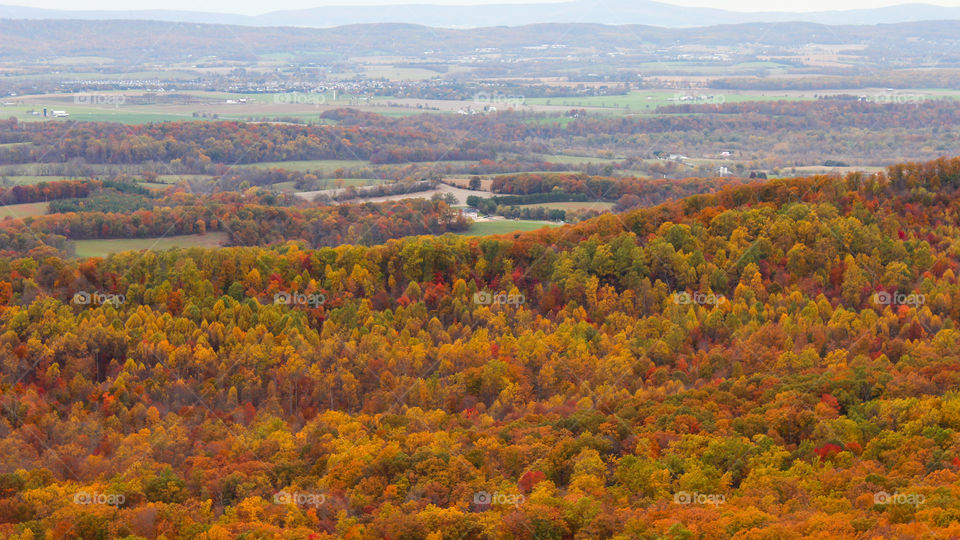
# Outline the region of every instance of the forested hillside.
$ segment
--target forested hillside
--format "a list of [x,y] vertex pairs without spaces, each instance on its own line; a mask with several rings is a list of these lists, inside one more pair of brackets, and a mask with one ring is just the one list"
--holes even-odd
[[299,244],[118,254],[104,259],[73,260],[51,255],[0,259],[0,360],[3,364],[0,458],[7,473],[0,476],[0,535],[11,538],[137,536],[175,538],[423,538],[954,537],[960,535],[958,491],[960,464],[960,287],[958,276],[960,159],[894,166],[885,173],[774,180],[554,229],[502,237],[412,237],[367,247],[346,245],[310,250]]

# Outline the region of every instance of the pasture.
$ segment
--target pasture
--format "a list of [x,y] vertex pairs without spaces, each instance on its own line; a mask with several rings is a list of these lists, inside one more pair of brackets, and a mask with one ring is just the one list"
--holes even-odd
[[602,212],[609,211],[615,203],[598,201],[584,201],[582,202],[552,202],[518,206],[518,208],[538,208],[557,209],[571,211],[583,211],[596,210]]
[[41,216],[47,214],[49,203],[45,202],[36,202],[30,203],[7,205],[0,205],[0,220],[11,219],[21,219],[27,217]]
[[79,240],[73,242],[75,256],[80,258],[95,257],[103,257],[111,254],[125,251],[154,250],[163,250],[175,248],[187,248],[196,247],[211,248],[220,247],[228,241],[228,234],[224,232],[210,232],[205,234],[184,235],[155,238],[135,238],[113,239]]
[[551,228],[561,226],[557,223],[547,221],[519,220],[501,219],[503,220],[494,220],[477,222],[473,223],[470,229],[464,232],[456,234],[467,236],[478,236],[497,235],[536,230],[546,227]]
[[243,164],[238,166],[246,168],[279,168],[294,171],[303,172],[310,171],[314,172],[331,173],[341,168],[345,169],[352,168],[367,167],[371,166],[370,161],[358,160],[296,160],[292,161],[263,162]]

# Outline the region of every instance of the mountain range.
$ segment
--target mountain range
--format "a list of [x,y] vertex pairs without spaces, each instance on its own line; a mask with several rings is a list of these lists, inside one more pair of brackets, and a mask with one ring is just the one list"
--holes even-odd
[[22,20],[0,19],[0,58],[31,58],[69,56],[86,56],[147,59],[167,61],[212,56],[229,59],[251,59],[259,55],[283,52],[300,54],[325,55],[361,54],[420,55],[430,48],[446,54],[469,54],[481,48],[494,47],[504,51],[520,52],[550,44],[609,51],[654,45],[666,47],[676,43],[710,46],[729,46],[739,44],[795,47],[808,43],[865,45],[890,58],[906,55],[943,55],[955,49],[960,29],[960,21],[927,21],[884,25],[834,26],[802,22],[774,23],[752,23],[686,28],[671,28],[639,25],[543,24],[514,27],[503,26],[468,29],[436,28],[401,23],[352,25],[329,28],[292,28],[129,20]]
[[54,10],[20,6],[0,6],[0,18],[15,19],[154,20],[158,21],[256,26],[293,26],[322,28],[356,24],[383,23],[408,23],[436,27],[463,28],[559,23],[636,24],[669,27],[691,27],[758,22],[784,22],[799,21],[833,25],[865,25],[934,20],[960,20],[960,7],[946,7],[927,4],[908,4],[866,9],[810,12],[740,12],[709,8],[680,6],[647,0],[574,0],[566,2],[531,4],[463,5],[459,6],[420,4],[398,5],[350,5],[318,7],[309,9],[272,11],[256,16],[195,11],[153,10],[106,11],[86,10]]
[[679,43],[707,46],[733,46],[739,44],[794,47],[807,43],[864,45],[878,55],[890,58],[928,56],[946,62],[946,55],[955,50],[960,32],[960,21],[929,21],[879,25],[852,25],[834,26],[802,22],[750,23],[702,27],[674,28],[640,25],[614,25],[559,23],[513,27],[499,26],[467,29],[441,28],[399,23],[384,23],[349,25],[330,28],[274,27],[133,20],[17,20],[0,18],[0,57],[26,59],[66,56],[85,56],[170,62],[214,56],[225,59],[250,60],[259,55],[277,53],[307,54],[319,63],[344,54],[397,55],[421,55],[429,49],[446,55],[470,54],[479,49],[491,47],[520,54],[551,44],[602,51],[635,50],[652,45],[666,47]]

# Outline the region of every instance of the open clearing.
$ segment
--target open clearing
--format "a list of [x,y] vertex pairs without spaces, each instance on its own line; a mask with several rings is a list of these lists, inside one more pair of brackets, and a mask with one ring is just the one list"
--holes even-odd
[[657,107],[684,103],[678,100],[686,96],[693,98],[700,97],[700,101],[690,101],[685,103],[707,103],[785,100],[813,100],[816,92],[764,91],[747,91],[735,92],[703,89],[696,91],[636,91],[623,95],[546,98],[532,98],[525,100],[525,104],[537,110],[544,110],[554,106],[563,109],[571,107],[617,109],[638,112],[649,111]]
[[14,218],[19,219],[26,217],[45,215],[48,211],[49,203],[45,202],[38,202],[34,203],[29,203],[10,205],[0,205],[0,219]]
[[[25,121],[110,121],[128,124],[159,121],[217,120],[268,121],[275,119],[286,119],[317,123],[331,123],[320,115],[326,111],[346,107],[389,116],[402,116],[419,114],[452,113],[477,106],[474,100],[399,98],[360,96],[328,93],[257,93],[243,94],[224,92],[183,91],[171,92],[98,92],[105,103],[77,103],[75,94],[50,94],[18,96],[10,99],[11,105],[2,106],[4,117],[13,116]],[[681,103],[709,103],[784,100],[813,100],[815,95],[838,94],[843,93],[855,95],[885,92],[885,89],[865,89],[861,88],[795,91],[723,90],[692,90],[680,91],[658,90],[634,91],[624,95],[540,98],[526,98],[514,105],[506,105],[503,109],[549,112],[567,112],[571,107],[591,109],[607,114],[651,114],[656,107]],[[378,76],[386,74],[391,78],[413,80],[436,73],[415,68],[377,68],[369,73]],[[898,93],[918,94],[931,98],[956,98],[960,95],[955,89],[899,89]],[[41,111],[45,107],[49,110],[66,110],[70,115],[68,119],[34,116],[30,111]],[[570,122],[570,117],[530,120],[535,123]],[[107,74],[89,74],[98,78],[108,78]],[[743,66],[756,69],[748,63]]]
[[598,201],[585,201],[583,202],[558,202],[542,203],[517,206],[520,208],[540,208],[555,209],[571,211],[583,211],[596,210],[602,212],[609,211],[615,203]]
[[[1,109],[5,117],[13,116],[24,121],[110,121],[128,124],[149,122],[193,120],[207,121],[217,120],[268,121],[274,119],[292,119],[316,123],[330,123],[321,117],[323,112],[344,107],[351,107],[370,112],[387,114],[392,116],[433,112],[437,111],[389,102],[384,98],[356,96],[348,94],[287,92],[281,93],[259,93],[241,94],[225,92],[183,91],[161,92],[137,91],[96,92],[96,99],[91,102],[78,101],[77,97],[90,97],[84,94],[54,93],[11,97]],[[63,110],[70,114],[68,118],[53,118],[35,114],[45,108],[52,110]],[[106,78],[107,74],[85,74],[75,73],[76,77]]]
[[[371,186],[382,183],[380,179],[360,178],[342,178],[338,179],[319,179],[316,183],[320,186],[325,186],[324,189],[312,191],[312,193],[324,192],[333,190],[337,191],[342,188],[334,187],[340,184],[344,187],[354,187],[359,188],[367,186]],[[288,192],[296,192],[296,187],[295,182],[290,181],[268,185],[273,190]]]
[[175,187],[173,184],[152,182],[139,182],[138,185],[146,188],[158,190],[166,190]]
[[424,198],[428,199],[437,194],[452,194],[456,199],[456,205],[465,206],[467,197],[472,195],[484,198],[492,197],[493,193],[482,191],[476,191],[464,189],[444,184],[440,184],[437,189],[421,192],[370,198],[353,199],[345,202],[353,203],[366,202],[384,202],[394,200],[398,200],[416,198]]
[[586,156],[579,156],[555,154],[556,155],[546,155],[542,156],[543,161],[550,163],[573,165],[593,163],[594,164],[610,164],[619,163],[621,160],[610,158],[606,158]]
[[[457,201],[455,206],[465,206],[467,197],[473,195],[485,198],[491,197],[495,194],[487,191],[479,191],[464,189],[442,183],[435,189],[418,192],[384,196],[364,198],[357,198],[339,202],[342,204],[355,204],[367,202],[372,202],[376,203],[397,200],[421,198],[429,199],[436,194],[453,194]],[[332,196],[340,193],[343,189],[330,189],[324,190],[301,192],[295,194],[307,200],[313,201],[318,194],[324,194]]]
[[75,256],[83,258],[90,257],[100,257],[124,251],[136,251],[148,249],[155,250],[163,250],[175,248],[205,247],[209,248],[220,247],[228,241],[228,234],[224,232],[210,232],[212,233],[151,238],[79,240],[73,242],[75,249]]
[[369,167],[371,163],[361,160],[303,160],[299,161],[262,162],[239,165],[245,168],[279,168],[298,172],[311,171],[330,173],[334,172],[337,168],[346,168]]
[[72,177],[60,176],[47,176],[25,175],[15,175],[13,176],[5,176],[6,180],[15,185],[19,185],[36,184],[42,182],[48,182],[72,179]]
[[514,232],[532,231],[546,227],[552,228],[560,226],[560,224],[547,221],[519,220],[513,220],[503,219],[501,220],[495,220],[475,222],[468,231],[456,234],[467,236],[479,236],[508,234]]
[[[453,178],[452,177],[443,179],[443,183],[449,184],[462,189],[468,189],[469,187],[470,178],[465,178],[461,177]],[[480,190],[489,191],[492,186],[493,180],[492,178],[480,176]]]
[[813,174],[828,174],[832,173],[845,174],[852,172],[862,172],[870,174],[883,171],[886,168],[875,166],[840,166],[836,167],[824,166],[797,166],[782,170],[780,176],[803,176]]

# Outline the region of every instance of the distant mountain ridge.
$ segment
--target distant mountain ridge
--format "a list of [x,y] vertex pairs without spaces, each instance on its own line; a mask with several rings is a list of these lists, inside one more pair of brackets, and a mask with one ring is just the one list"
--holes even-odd
[[350,25],[331,28],[262,27],[214,24],[132,20],[22,20],[0,19],[0,58],[33,58],[57,56],[96,56],[132,60],[172,61],[214,56],[222,59],[251,60],[257,55],[283,52],[314,55],[318,62],[328,61],[330,55],[355,54],[375,54],[421,55],[427,50],[439,49],[445,54],[470,54],[479,49],[493,47],[503,51],[523,52],[527,48],[555,44],[609,51],[655,45],[667,47],[677,43],[725,46],[747,44],[794,47],[807,43],[857,44],[870,46],[881,54],[899,54],[908,50],[915,54],[935,55],[955,49],[960,35],[960,21],[928,21],[885,25],[833,26],[801,22],[723,24],[706,27],[674,28],[640,25],[542,24],[513,27],[500,26],[469,29],[433,28],[405,23]]
[[193,11],[157,10],[107,11],[55,10],[18,6],[0,6],[0,18],[18,19],[145,20],[251,26],[290,26],[324,28],[355,24],[388,23],[405,23],[446,28],[466,28],[556,23],[632,24],[668,27],[694,27],[724,24],[800,21],[831,25],[866,25],[935,20],[960,20],[960,7],[947,7],[916,3],[865,9],[801,13],[795,12],[740,12],[709,8],[679,6],[650,0],[573,0],[573,1],[542,4],[507,3],[495,5],[454,6],[421,4],[367,6],[333,6],[296,10],[274,11],[254,16]]

